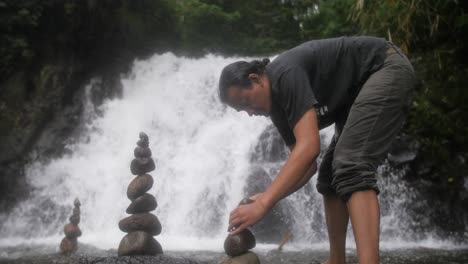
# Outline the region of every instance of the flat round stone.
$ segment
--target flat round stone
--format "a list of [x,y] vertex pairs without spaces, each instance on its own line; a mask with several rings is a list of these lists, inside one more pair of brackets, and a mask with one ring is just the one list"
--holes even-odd
[[228,235],[224,243],[224,249],[226,254],[232,257],[240,255],[255,247],[256,246],[256,242],[255,238],[249,229],[244,229],[243,231],[238,234],[234,235]]
[[152,158],[137,158],[133,159],[130,166],[131,172],[134,175],[142,175],[152,171],[155,169],[155,164]]
[[157,203],[153,195],[146,193],[132,201],[132,202],[125,211],[129,214],[143,213],[152,211],[156,209],[157,207]]
[[132,232],[126,235],[121,241],[118,248],[118,256],[142,255],[153,255],[162,254],[163,252],[161,245],[150,235],[148,233],[140,231],[135,231],[137,232]]
[[67,238],[71,239],[75,239],[80,236],[82,235],[81,231],[77,225],[72,223],[71,223],[64,225],[64,232]]
[[119,222],[119,227],[121,231],[128,233],[135,231],[143,231],[148,233],[153,236],[156,236],[160,234],[162,229],[161,224],[158,218],[154,215],[150,213],[139,213],[130,216],[123,219]]
[[143,174],[143,175],[136,176],[130,183],[128,186],[127,191],[127,197],[132,201],[138,197],[142,195],[152,188],[154,182],[152,176],[147,174]]

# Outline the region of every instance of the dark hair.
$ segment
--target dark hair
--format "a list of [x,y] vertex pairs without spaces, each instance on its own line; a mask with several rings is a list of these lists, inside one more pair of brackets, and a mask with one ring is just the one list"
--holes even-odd
[[242,61],[238,61],[225,66],[221,73],[219,81],[219,92],[220,100],[225,104],[227,100],[227,91],[229,87],[235,86],[241,88],[241,89],[249,87],[251,85],[251,81],[249,77],[250,74],[253,73],[261,75],[265,72],[265,66],[271,61],[267,58],[264,58],[262,61],[254,60],[250,62]]

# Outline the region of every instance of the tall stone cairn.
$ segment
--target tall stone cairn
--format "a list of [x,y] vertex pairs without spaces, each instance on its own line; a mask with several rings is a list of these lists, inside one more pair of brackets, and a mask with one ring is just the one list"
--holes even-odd
[[82,233],[78,225],[80,221],[80,208],[81,204],[77,197],[74,201],[74,207],[73,212],[69,219],[70,223],[69,223],[64,226],[64,230],[65,236],[62,240],[60,244],[60,253],[64,255],[69,255],[77,251],[78,245],[77,239]]
[[135,158],[132,161],[130,167],[131,173],[136,176],[130,183],[127,189],[127,196],[131,202],[125,212],[131,216],[122,219],[119,223],[120,230],[128,234],[124,236],[119,245],[118,252],[118,256],[143,255],[155,255],[163,253],[162,247],[154,237],[160,234],[162,229],[159,219],[154,215],[149,213],[157,208],[157,203],[155,197],[147,192],[153,187],[153,178],[148,173],[155,169],[155,163],[151,157],[152,153],[149,147],[149,141],[148,137],[144,132],[140,132],[139,137],[140,138],[134,151]]

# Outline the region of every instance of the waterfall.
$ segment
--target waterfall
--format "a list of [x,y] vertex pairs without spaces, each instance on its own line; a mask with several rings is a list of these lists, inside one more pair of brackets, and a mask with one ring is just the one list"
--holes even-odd
[[[149,192],[156,197],[158,208],[153,212],[161,220],[163,231],[157,238],[165,249],[221,250],[226,234],[229,213],[245,195],[246,184],[254,167],[261,167],[269,179],[273,178],[280,168],[283,160],[265,161],[256,161],[252,157],[259,143],[260,135],[269,128],[270,121],[263,117],[250,117],[244,112],[239,113],[221,104],[218,98],[217,87],[218,77],[223,66],[240,58],[225,58],[211,55],[198,59],[184,58],[168,53],[135,62],[132,72],[122,79],[123,95],[121,99],[106,100],[97,110],[88,100],[82,117],[84,130],[79,141],[67,145],[67,154],[54,160],[33,162],[26,167],[26,178],[33,189],[29,199],[20,203],[9,215],[0,215],[0,247],[30,242],[58,244],[62,236],[62,228],[71,212],[73,200],[78,197],[82,204],[80,225],[83,235],[78,240],[104,249],[117,247],[120,240],[125,234],[118,229],[118,221],[127,216],[125,210],[130,202],[126,196],[126,188],[134,176],[130,174],[129,166],[140,130],[146,132],[150,139],[150,145],[156,164],[156,170],[150,173],[154,177],[155,183]],[[321,196],[315,191],[315,177],[304,188],[279,204],[277,223],[284,223],[293,236],[292,248],[308,248],[311,244],[326,249],[326,230]],[[379,198],[384,201],[382,213],[382,240],[391,242],[395,237],[410,242],[415,220],[404,211],[412,201],[418,199],[417,192],[401,181],[397,173],[387,171],[380,169],[380,183],[385,185]],[[333,133],[333,127],[321,132],[323,151]],[[258,246],[268,248],[271,241],[264,241]],[[87,88],[88,94],[92,85],[96,85],[93,80]],[[392,176],[384,178],[383,174]]]

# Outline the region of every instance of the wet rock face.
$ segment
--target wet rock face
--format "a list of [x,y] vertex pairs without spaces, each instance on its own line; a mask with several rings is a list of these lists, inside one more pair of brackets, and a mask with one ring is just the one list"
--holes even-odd
[[133,200],[142,195],[152,188],[154,182],[152,176],[147,174],[142,175],[138,176],[133,180],[132,180],[127,189],[127,197],[131,200]]
[[119,227],[121,231],[126,232],[131,232],[141,230],[139,231],[144,231],[148,233],[153,236],[159,235],[162,229],[161,224],[159,220],[155,215],[148,213],[142,213],[136,214],[130,216],[123,219],[119,222]]
[[118,252],[118,256],[142,255],[155,255],[163,253],[161,245],[150,235],[148,233],[140,231],[136,231],[127,234],[121,241],[119,245]]

